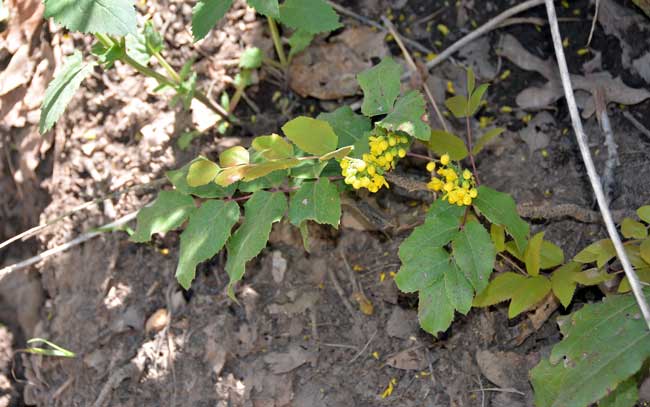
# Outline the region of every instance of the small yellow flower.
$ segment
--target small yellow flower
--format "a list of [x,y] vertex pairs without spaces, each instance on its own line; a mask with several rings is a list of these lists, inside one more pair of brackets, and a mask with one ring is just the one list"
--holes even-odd
[[379,358],[379,353],[376,351],[375,350],[372,354],[372,357],[378,360]]
[[434,172],[436,167],[435,162],[429,162],[426,166],[426,170],[429,172]]
[[454,94],[456,93],[455,86],[454,88],[453,82],[449,81],[448,80],[446,85],[447,87],[447,92],[453,95]]
[[397,383],[397,379],[395,378],[391,378],[385,390],[384,391],[380,396],[383,400],[384,399],[388,397],[393,393],[394,387]]
[[447,154],[443,154],[440,159],[441,164],[444,165],[448,165],[450,161],[450,156]]
[[472,177],[472,172],[467,169],[466,168],[463,172],[463,179],[468,180]]

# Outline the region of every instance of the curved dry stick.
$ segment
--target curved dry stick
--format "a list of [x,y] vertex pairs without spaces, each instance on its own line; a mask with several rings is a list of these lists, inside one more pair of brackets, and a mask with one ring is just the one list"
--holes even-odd
[[606,198],[592,159],[577,107],[563,48],[562,41],[553,0],[545,0],[546,7],[557,61],[573,127],[583,160],[605,224],[611,240],[628,279],[634,295],[648,327],[650,330],[650,309],[646,301],[639,279],[632,266],[625,251],[611,214]]

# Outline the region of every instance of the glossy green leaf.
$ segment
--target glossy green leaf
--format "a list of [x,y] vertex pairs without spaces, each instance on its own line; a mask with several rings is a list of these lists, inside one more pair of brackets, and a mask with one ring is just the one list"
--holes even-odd
[[452,247],[454,259],[459,268],[467,279],[472,285],[477,293],[483,291],[488,284],[490,275],[491,275],[496,257],[496,251],[489,234],[479,222],[474,220],[466,222],[464,229],[456,235],[452,241]]
[[448,299],[443,276],[439,276],[433,283],[419,292],[418,313],[418,317],[421,327],[426,331],[433,335],[446,330],[450,325],[453,320],[454,314],[454,308],[452,304]]
[[295,29],[304,31],[315,34],[332,31],[342,26],[339,21],[339,17],[332,7],[323,0],[286,0],[280,7],[280,21],[285,25]]
[[187,184],[191,187],[198,187],[212,182],[220,171],[220,167],[215,163],[203,157],[199,157],[191,163],[187,175]]
[[220,170],[213,180],[217,185],[226,188],[243,179],[246,172],[248,168],[247,166],[237,166]]
[[260,253],[266,246],[272,228],[272,224],[281,220],[287,208],[286,198],[282,192],[257,191],[246,203],[244,212],[245,220],[228,241],[226,245],[228,256],[225,268],[230,280],[228,287],[228,295],[234,299],[233,285],[243,277],[246,263]]
[[590,269],[574,274],[573,275],[573,280],[578,283],[585,286],[590,286],[597,285],[603,282],[613,279],[616,276],[613,274],[609,274],[604,270],[600,270]]
[[545,240],[542,242],[541,251],[540,268],[543,270],[553,268],[558,266],[564,263],[564,253],[562,249],[556,245],[551,242]]
[[44,0],[45,7],[44,18],[50,18],[72,31],[88,33],[99,33],[123,36],[136,33],[136,11],[133,0]]
[[417,91],[410,91],[409,93],[397,99],[394,108],[384,119],[377,123],[378,126],[390,131],[400,131],[418,139],[424,141],[429,140],[431,133],[431,129],[425,121],[426,115],[425,108],[426,104],[421,94]]
[[478,140],[472,149],[472,154],[477,155],[484,148],[487,143],[504,132],[506,128],[496,127],[498,128],[493,128],[484,133]]
[[341,160],[342,159],[348,156],[354,150],[354,146],[346,146],[333,151],[324,155],[319,158],[320,161],[327,161],[333,159]]
[[453,272],[454,265],[453,265],[449,254],[445,249],[438,247],[433,247],[427,243],[421,233],[414,231],[409,238],[402,243],[399,250],[399,256],[402,262],[402,266],[395,277],[395,282],[400,290],[407,293],[419,291],[424,289],[440,279],[444,274]]
[[457,95],[452,97],[445,100],[445,105],[451,112],[456,118],[466,118],[467,114],[468,101],[466,97],[462,95]]
[[540,275],[539,274],[541,262],[541,254],[544,232],[539,232],[532,237],[529,241],[526,247],[524,254],[524,260],[527,271],[529,275],[534,276]]
[[443,280],[448,300],[457,311],[465,315],[468,313],[471,308],[474,295],[474,290],[471,283],[468,281],[458,267],[455,267],[452,263],[452,271],[444,274]]
[[510,195],[500,192],[485,186],[478,187],[478,195],[473,202],[475,207],[491,222],[504,226],[509,234],[513,237],[520,252],[524,252],[526,247],[529,230],[529,225],[518,215],[515,203],[513,199]]
[[306,49],[310,44],[314,38],[314,34],[308,32],[303,30],[297,30],[288,38],[288,42],[290,47],[289,58],[291,58]]
[[519,285],[514,293],[513,292],[508,312],[508,317],[512,318],[529,309],[546,297],[551,290],[551,282],[544,276],[539,275],[533,277],[527,278]]
[[462,160],[468,155],[468,151],[465,142],[457,136],[442,130],[432,130],[429,141],[427,143],[430,149],[439,155],[448,154],[452,160]]
[[570,262],[554,270],[551,276],[551,284],[553,293],[560,301],[562,305],[566,308],[570,305],[577,285],[575,279],[576,274],[580,272],[582,266],[580,263]]
[[294,150],[293,145],[277,134],[273,134],[268,136],[260,136],[253,139],[252,144],[252,148],[261,154],[265,158],[271,160],[289,158],[294,155]]
[[636,212],[639,218],[644,222],[648,224],[650,224],[650,205],[646,205],[639,208],[638,208]]
[[46,133],[56,122],[61,116],[83,80],[92,73],[95,63],[84,63],[80,52],[76,51],[65,60],[62,68],[56,74],[52,80],[48,85],[41,108],[39,127],[39,132],[42,134]]
[[358,74],[357,79],[363,91],[364,95],[361,111],[366,116],[370,117],[389,113],[392,109],[395,102],[400,93],[400,80],[402,72],[402,67],[390,57],[389,57],[384,59],[377,65],[369,69]]
[[225,168],[248,164],[250,161],[250,156],[248,151],[244,147],[238,146],[234,146],[220,153],[219,157],[220,165]]
[[278,0],[247,0],[248,5],[252,7],[259,13],[265,16],[270,17],[276,19],[280,19],[280,11],[279,4]]
[[231,6],[234,0],[199,0],[193,8],[191,29],[195,41],[198,41],[204,38],[225,14]]
[[[572,406],[578,407],[587,406],[604,397],[640,369],[644,361],[650,357],[650,333],[632,295],[608,296],[602,303],[587,304],[577,312],[565,318],[559,326],[565,338],[553,347],[550,358],[541,362],[531,372],[531,379],[535,392],[535,405],[539,407]],[[644,291],[646,298],[650,297],[650,292]]]
[[477,307],[485,307],[497,304],[505,301],[511,298],[513,294],[522,284],[526,277],[512,272],[505,272],[498,275],[490,282],[486,288],[476,296],[472,304]]
[[616,253],[614,246],[610,239],[603,239],[591,244],[579,252],[574,258],[575,261],[585,264],[596,262],[598,267],[600,268],[610,260],[615,257]]
[[[166,176],[169,180],[179,192],[189,195],[194,195],[203,198],[221,198],[231,196],[235,191],[236,186],[234,184],[227,188],[219,186],[212,182],[198,187],[192,187],[186,182],[190,167],[195,160],[193,162],[189,163],[177,170],[172,170],[165,173]],[[197,160],[202,160],[200,156]]]
[[313,182],[308,181],[301,184],[300,188],[292,197],[290,201],[289,212],[289,218],[292,223],[297,226],[307,220],[312,220],[322,224],[329,224],[338,229],[341,213],[341,206],[339,193],[335,185],[331,183],[327,178],[321,178],[317,181]]
[[482,84],[474,91],[469,99],[468,116],[473,116],[477,113],[481,106],[481,102],[483,97],[487,90],[489,85],[487,84]]
[[648,233],[645,225],[628,217],[623,219],[621,226],[621,232],[624,237],[630,239],[645,239],[648,235]]
[[292,168],[298,165],[301,161],[296,158],[286,158],[288,159],[275,160],[247,166],[243,174],[243,181],[251,181],[263,177],[280,170],[284,170]]
[[503,252],[505,249],[505,229],[502,225],[492,224],[490,226],[490,235],[493,243],[495,247],[497,253]]
[[211,258],[221,250],[231,233],[232,228],[238,220],[240,215],[239,207],[235,201],[226,202],[221,200],[210,200],[203,203],[201,207],[192,213],[187,226],[180,236],[180,250],[179,259],[176,271],[176,278],[180,285],[188,290],[195,276],[196,265]]
[[165,233],[176,228],[180,227],[185,220],[195,208],[193,198],[178,191],[161,191],[152,205],[144,207],[138,212],[136,229],[130,240],[136,242],[148,242],[153,234],[158,233]]
[[650,238],[646,238],[641,242],[640,247],[640,255],[642,258],[646,263],[650,263]]
[[300,116],[286,123],[282,128],[285,135],[302,150],[308,153],[318,155],[323,155],[337,149],[338,145],[338,138],[334,131],[328,122],[303,116]]
[[597,407],[633,407],[637,405],[636,403],[639,397],[638,384],[636,378],[632,376],[621,383],[607,396],[600,400]]
[[363,149],[363,144],[365,144],[366,153],[368,149],[368,140],[365,134],[371,130],[371,122],[369,118],[355,113],[349,106],[343,106],[329,113],[320,113],[317,118],[328,122],[339,139],[338,148],[351,145],[355,146],[355,156],[358,156],[357,152]]
[[257,69],[261,67],[263,61],[264,55],[261,49],[257,47],[250,47],[245,50],[240,57],[239,66],[240,68],[249,69]]

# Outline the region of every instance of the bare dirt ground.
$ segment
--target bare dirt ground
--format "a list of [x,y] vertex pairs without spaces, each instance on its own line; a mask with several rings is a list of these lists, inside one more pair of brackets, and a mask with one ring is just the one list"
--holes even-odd
[[[250,264],[237,292],[240,304],[227,299],[223,255],[201,265],[191,290],[183,292],[174,279],[179,234],[158,235],[149,246],[130,243],[126,232],[110,232],[26,271],[15,273],[0,282],[0,406],[294,406],[531,406],[533,396],[526,374],[560,337],[554,317],[572,310],[559,309],[537,330],[529,331],[527,316],[509,321],[504,306],[474,311],[458,317],[448,332],[435,339],[418,328],[416,298],[399,293],[390,274],[400,269],[397,248],[428,203],[395,188],[371,197],[347,196],[341,230],[313,227],[312,253],[304,252],[299,232],[284,222],[275,226],[268,248]],[[350,78],[388,54],[403,57],[394,43],[350,17],[343,17],[345,28],[321,38],[294,61],[288,83],[264,68],[235,114],[246,124],[222,136],[212,127],[183,151],[176,142],[184,130],[209,125],[211,113],[196,106],[191,113],[169,107],[169,96],[149,93],[154,85],[120,64],[109,72],[97,68],[73,101],[63,119],[45,138],[37,134],[38,107],[55,66],[75,48],[89,51],[89,37],[68,34],[49,23],[41,23],[42,9],[38,0],[9,2],[20,21],[4,21],[0,41],[0,241],[84,203],[119,189],[156,180],[201,153],[210,156],[237,143],[247,144],[251,136],[276,132],[285,121],[298,114],[314,114],[358,101],[360,93]],[[556,98],[537,108],[537,89],[553,79],[525,68],[513,55],[554,63],[548,28],[532,19],[546,17],[542,7],[521,15],[532,20],[499,29],[473,43],[431,73],[429,81],[441,101],[449,80],[458,91],[464,88],[464,71],[455,62],[473,66],[481,81],[491,82],[489,103],[479,115],[509,130],[488,148],[478,161],[481,181],[533,205],[573,203],[589,211],[595,205],[572,133],[563,98]],[[605,83],[604,75],[622,79],[607,89],[620,163],[615,172],[612,209],[631,210],[649,202],[650,101],[632,104],[626,99],[633,91],[650,89],[650,21],[628,1],[604,0],[588,55],[579,55],[587,40],[594,10],[585,0],[559,6],[571,69],[590,83]],[[265,22],[239,1],[206,40],[194,45],[188,27],[191,14],[190,2],[157,0],[139,4],[142,14],[149,13],[167,41],[166,55],[178,69],[188,58],[196,58],[200,84],[215,100],[236,73],[237,58],[246,47],[257,46],[274,57]],[[400,32],[436,53],[516,1],[479,1],[365,0],[340,4],[377,23],[389,9]],[[0,250],[0,266],[10,265],[140,208],[156,196],[152,190],[131,191],[74,214],[30,240]],[[533,231],[546,229],[546,237],[564,249],[567,258],[605,233],[602,225],[584,223],[568,218],[534,220]],[[42,337],[77,353],[74,359],[38,357],[18,352],[30,337]],[[604,168],[607,152],[594,114],[584,121],[598,168]],[[422,162],[404,159],[398,171],[425,179]],[[363,314],[351,294],[361,290],[374,306],[370,315]],[[598,289],[580,291],[573,309],[603,296]],[[589,92],[581,92],[582,110],[589,111]],[[442,21],[451,29],[446,38],[435,27]],[[425,63],[426,53],[412,49],[417,60]],[[394,378],[392,395],[380,397]]]

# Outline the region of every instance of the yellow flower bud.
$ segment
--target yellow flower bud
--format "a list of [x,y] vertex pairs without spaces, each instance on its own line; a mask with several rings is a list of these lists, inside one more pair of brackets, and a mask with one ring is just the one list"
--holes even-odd
[[450,182],[448,182],[444,184],[443,189],[447,192],[449,192],[453,190],[454,188],[454,184]]
[[426,169],[428,172],[432,172],[434,171],[436,166],[435,167],[435,162],[430,162],[426,165]]
[[472,198],[476,198],[478,194],[478,191],[474,188],[469,191],[469,196]]
[[395,146],[397,143],[397,141],[395,137],[391,136],[388,138],[388,142],[389,146]]
[[402,148],[401,147],[398,151],[398,154],[397,154],[400,158],[404,158],[406,155],[406,150]]
[[450,161],[450,158],[448,154],[445,154],[441,156],[440,161],[442,165],[448,165]]
[[471,205],[472,201],[472,199],[470,195],[465,195],[463,199],[463,204],[468,206]]
[[360,189],[362,185],[361,186],[361,181],[357,179],[353,181],[352,185],[354,189]]
[[469,180],[472,176],[472,173],[467,169],[466,168],[463,172],[463,177],[465,180]]

